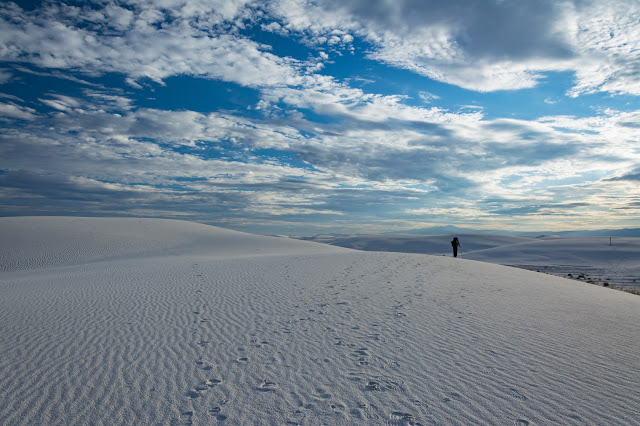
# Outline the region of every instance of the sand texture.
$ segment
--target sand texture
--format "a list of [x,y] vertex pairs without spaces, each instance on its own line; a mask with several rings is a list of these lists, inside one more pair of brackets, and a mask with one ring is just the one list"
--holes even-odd
[[[510,266],[557,275],[567,278],[580,279],[599,285],[607,283],[610,287],[640,293],[640,237],[573,237],[541,236],[535,238],[480,234],[463,234],[459,236],[462,247],[458,254],[462,258]],[[346,237],[316,237],[311,240],[342,247],[371,251],[397,252],[452,256],[451,244],[452,235],[434,235],[382,234]]]
[[182,221],[135,219],[43,218],[0,218],[0,425],[224,424],[299,424],[303,425],[408,424],[576,424],[638,425],[640,421],[640,296],[533,272],[465,259],[417,254],[358,251],[298,240],[250,235]]

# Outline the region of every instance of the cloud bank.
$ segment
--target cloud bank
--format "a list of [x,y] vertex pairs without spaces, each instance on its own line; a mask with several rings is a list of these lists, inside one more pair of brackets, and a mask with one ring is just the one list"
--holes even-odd
[[[640,78],[639,61],[640,6],[634,1],[505,1],[399,2],[319,1],[164,1],[91,2],[74,5],[46,2],[30,11],[10,2],[0,5],[0,123],[0,188],[4,215],[39,214],[117,214],[167,217],[181,216],[257,232],[311,234],[329,229],[344,232],[399,230],[440,223],[481,227],[567,229],[579,225],[584,227],[633,225],[637,216],[640,119]],[[520,111],[539,89],[539,107],[519,116],[497,113],[497,100],[507,99]],[[571,74],[568,84],[557,84],[554,75]],[[162,93],[175,93],[170,101],[161,101]]]

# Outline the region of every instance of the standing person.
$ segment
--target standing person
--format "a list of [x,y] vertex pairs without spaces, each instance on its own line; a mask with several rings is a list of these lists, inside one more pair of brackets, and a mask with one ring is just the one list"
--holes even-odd
[[458,247],[462,247],[461,246],[457,237],[454,237],[452,241],[451,240],[451,244],[453,248],[453,256],[456,257],[457,257]]

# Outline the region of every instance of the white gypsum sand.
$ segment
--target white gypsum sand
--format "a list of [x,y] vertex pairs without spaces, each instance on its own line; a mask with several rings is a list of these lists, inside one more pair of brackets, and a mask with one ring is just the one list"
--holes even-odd
[[182,221],[137,219],[35,218],[0,218],[0,295],[0,424],[263,424],[637,424],[640,418],[639,297],[557,277],[470,260],[414,254],[361,252],[290,239],[249,235]]
[[[608,285],[623,290],[640,292],[640,237],[615,237],[611,240],[607,237],[563,237],[547,236],[535,238],[480,234],[463,234],[459,236],[462,247],[458,254],[463,258],[517,267],[567,277],[579,278],[600,285]],[[432,236],[400,234],[382,234],[347,237],[319,237],[312,240],[338,246],[373,251],[388,251],[452,256],[451,243],[452,235],[438,235]]]

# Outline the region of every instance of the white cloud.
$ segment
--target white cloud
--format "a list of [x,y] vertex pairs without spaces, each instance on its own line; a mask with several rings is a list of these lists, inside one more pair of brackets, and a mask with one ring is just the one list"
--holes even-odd
[[0,98],[8,99],[22,103],[24,103],[24,100],[19,97],[12,95],[0,92]]
[[572,18],[573,38],[574,46],[579,57],[576,68],[577,85],[568,93],[572,96],[599,91],[640,95],[640,3],[633,1],[615,0],[604,2],[588,2],[577,7]]
[[[144,77],[160,82],[169,76],[187,74],[230,81],[249,86],[276,85],[294,85],[300,82],[299,68],[304,65],[290,59],[282,58],[265,51],[262,46],[248,39],[222,32],[216,33],[215,29],[202,30],[192,21],[177,20],[160,28],[146,21],[140,21],[131,28],[132,12],[110,5],[103,10],[82,9],[63,6],[50,8],[46,14],[18,14],[14,7],[0,8],[0,14],[5,30],[0,32],[0,58],[10,61],[27,61],[41,67],[60,68],[78,68],[91,73],[120,72],[128,75],[130,84],[135,85],[135,80]],[[206,9],[225,20],[235,15],[245,2],[236,2],[234,7],[226,6],[226,2],[221,2],[218,6],[209,4]],[[199,17],[198,13],[207,13],[203,9],[207,2],[199,2],[193,6],[190,1],[172,12],[184,19]],[[69,16],[70,10],[80,20],[91,25],[76,26]],[[138,14],[149,19],[149,10],[144,10]],[[111,32],[103,33],[105,25],[111,28]],[[94,24],[100,31],[91,30]],[[111,18],[117,16],[115,23]]]
[[[23,73],[66,78],[82,86],[82,98],[54,92],[38,95],[42,104],[52,108],[37,112],[19,97],[4,94],[0,109],[3,124],[29,119],[29,126],[7,126],[0,130],[0,169],[17,178],[0,177],[6,185],[29,187],[32,195],[65,190],[63,201],[76,191],[116,200],[120,196],[152,203],[146,211],[167,211],[167,204],[180,199],[182,208],[199,211],[228,205],[231,213],[240,211],[267,216],[363,213],[363,206],[386,204],[408,214],[454,214],[459,221],[496,217],[482,202],[491,198],[509,200],[504,206],[515,212],[527,199],[547,203],[549,213],[562,198],[573,200],[601,201],[609,178],[638,168],[639,113],[606,110],[589,117],[552,116],[533,121],[487,118],[481,105],[464,105],[454,112],[439,108],[407,106],[407,95],[381,95],[348,86],[348,81],[317,73],[323,62],[352,48],[356,38],[370,42],[369,58],[473,90],[486,91],[535,87],[548,71],[576,71],[576,86],[568,93],[573,96],[600,91],[637,94],[639,80],[637,7],[621,0],[614,3],[592,2],[470,2],[466,0],[412,2],[322,1],[289,0],[250,4],[245,1],[133,1],[134,10],[109,2],[92,8],[45,3],[46,8],[29,14],[9,4],[0,5],[0,58],[63,71],[36,71],[16,65],[4,74]],[[260,119],[241,116],[244,111],[207,113],[140,107],[121,90],[110,90],[61,72],[70,69],[87,74],[122,73],[132,92],[153,87],[145,78],[161,83],[170,76],[183,75],[226,81],[260,89],[252,114],[263,114]],[[305,61],[279,56],[270,48],[244,37],[243,26],[252,24],[318,49]],[[425,90],[418,95],[427,104],[441,98]],[[624,182],[616,182],[610,195],[623,194]],[[459,204],[461,211],[450,210],[441,199]],[[325,119],[312,122],[308,110]],[[264,147],[287,155],[262,153]]]
[[134,17],[134,13],[127,9],[117,6],[113,4],[108,4],[104,9],[104,13],[105,21],[108,22],[111,27],[118,31],[123,31],[128,29],[131,25],[133,21]]
[[8,82],[12,77],[12,73],[10,71],[6,69],[0,69],[0,84],[4,84]]
[[187,74],[231,81],[250,86],[300,84],[306,65],[274,55],[255,42],[239,37],[237,31],[264,11],[269,14],[264,30],[302,37],[303,42],[346,48],[359,36],[374,44],[369,58],[413,71],[433,79],[477,91],[511,90],[535,87],[548,71],[574,71],[577,85],[568,92],[572,96],[598,91],[640,94],[640,52],[637,41],[640,37],[640,4],[630,0],[546,3],[530,0],[515,2],[490,2],[482,5],[470,0],[412,2],[405,0],[373,4],[359,0],[326,0],[318,3],[301,0],[286,0],[255,5],[248,1],[199,1],[163,0],[158,2],[130,0],[135,10],[107,3],[102,9],[50,4],[38,13],[24,13],[10,3],[0,7],[0,16],[4,29],[0,33],[0,58],[13,61],[29,61],[39,66],[55,68],[77,68],[96,73],[115,71],[127,74],[130,84],[145,76],[159,82],[172,75]]
[[[197,205],[224,199],[226,204],[246,214],[272,217],[347,214],[360,205],[394,199],[400,212],[430,216],[449,209],[437,204],[427,208],[406,208],[408,201],[445,193],[447,200],[460,199],[480,200],[493,197],[511,200],[515,212],[525,200],[552,203],[569,198],[566,181],[590,172],[605,177],[640,164],[640,155],[636,151],[638,113],[608,112],[588,118],[546,117],[536,122],[507,119],[488,120],[477,114],[454,114],[434,108],[428,109],[404,106],[398,97],[372,96],[326,80],[315,92],[274,90],[273,96],[286,97],[293,104],[317,109],[328,108],[338,123],[306,123],[315,128],[315,136],[301,136],[306,124],[293,120],[281,121],[277,117],[254,120],[227,113],[209,113],[128,108],[129,104],[122,96],[90,91],[84,100],[55,94],[46,98],[62,108],[52,116],[33,116],[32,125],[21,132],[4,130],[0,147],[0,170],[44,170],[66,178],[58,180],[56,192],[66,185],[69,191],[82,191],[116,201],[119,196],[147,201],[156,211],[180,198],[181,209],[198,209]],[[489,220],[496,215],[480,205],[467,207],[450,217],[463,222],[473,217]],[[271,148],[288,151],[306,166],[252,154],[256,148]],[[581,193],[588,194],[587,187],[601,184],[581,178]],[[176,183],[176,177],[187,192],[162,189]],[[175,152],[176,146],[189,147],[188,153]],[[605,142],[611,138],[619,142],[615,145]]]
[[412,2],[407,0],[371,3],[363,0],[328,0],[318,3],[291,0],[271,5],[272,13],[282,18],[290,30],[312,34],[317,43],[337,41],[331,33],[340,30],[363,37],[375,45],[370,58],[413,71],[433,79],[477,91],[511,90],[535,87],[548,71],[571,71],[576,73],[576,86],[568,93],[573,96],[596,91],[636,94],[640,93],[639,51],[640,27],[640,4],[634,0],[546,2],[527,0],[512,2],[497,1],[480,3],[470,0]]
[[80,107],[80,102],[73,98],[68,96],[57,94],[51,94],[52,99],[39,99],[39,101],[48,106],[52,108],[56,109],[60,111],[69,111],[76,108]]
[[0,120],[3,118],[12,118],[26,120],[32,120],[36,118],[34,109],[26,107],[22,107],[13,103],[0,103]]
[[434,94],[429,92],[423,91],[422,90],[419,94],[420,98],[421,99],[426,103],[431,103],[432,101],[440,99],[440,96]]

